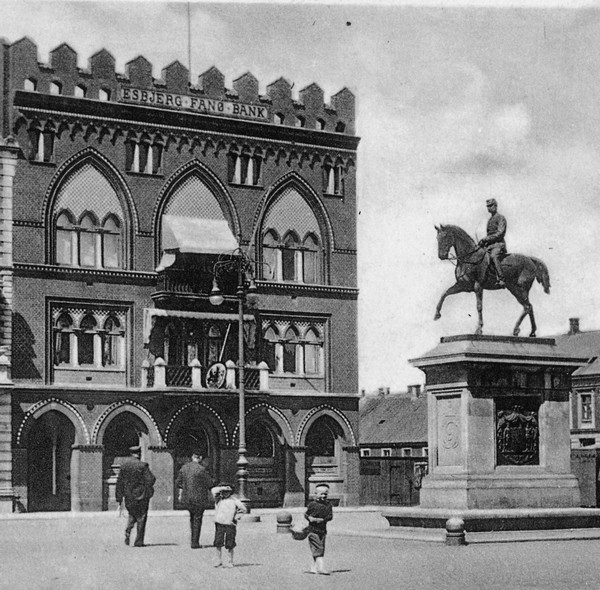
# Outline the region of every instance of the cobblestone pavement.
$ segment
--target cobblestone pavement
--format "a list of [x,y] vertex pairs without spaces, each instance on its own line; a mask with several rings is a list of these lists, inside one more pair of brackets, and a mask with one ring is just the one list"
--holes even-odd
[[[385,589],[561,590],[600,589],[600,540],[548,541],[474,544],[463,547],[448,547],[442,544],[355,535],[383,526],[377,513],[340,513],[335,515],[329,536],[326,556],[332,576],[316,576],[305,573],[311,562],[307,541],[294,541],[289,535],[277,534],[274,514],[263,515],[262,523],[240,523],[235,569],[212,568],[213,547],[192,550],[189,546],[187,517],[183,512],[176,515],[149,514],[145,548],[126,547],[123,542],[124,518],[103,514],[44,518],[0,519],[0,588],[14,590],[61,589],[153,589],[170,590],[207,588],[211,590],[362,589],[372,590]],[[207,514],[200,542],[207,546],[212,542],[213,529],[212,516]],[[351,536],[342,532],[355,530]]]

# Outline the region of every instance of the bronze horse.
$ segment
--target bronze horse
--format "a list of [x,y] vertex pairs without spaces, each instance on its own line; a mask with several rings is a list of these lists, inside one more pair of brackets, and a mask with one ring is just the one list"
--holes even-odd
[[[450,248],[454,247],[457,262],[455,271],[456,283],[446,290],[438,302],[434,320],[440,319],[442,305],[447,296],[462,292],[475,292],[477,298],[478,324],[476,334],[482,334],[483,324],[482,309],[483,289],[494,290],[499,289],[496,276],[490,264],[490,256],[486,249],[479,245],[460,227],[452,225],[442,225],[437,227],[438,255],[441,260],[448,260]],[[523,311],[515,325],[513,335],[518,337],[522,320],[529,314],[531,326],[530,338],[536,336],[536,325],[532,306],[529,300],[529,291],[535,279],[540,283],[546,293],[550,293],[550,281],[547,266],[539,259],[519,254],[509,254],[501,260],[501,265],[505,279],[506,287],[523,307]]]

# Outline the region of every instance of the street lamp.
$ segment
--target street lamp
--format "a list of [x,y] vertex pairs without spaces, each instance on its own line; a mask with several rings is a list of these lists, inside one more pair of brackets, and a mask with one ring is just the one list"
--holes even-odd
[[217,306],[222,305],[224,298],[218,286],[217,277],[225,272],[235,271],[237,276],[236,298],[238,303],[238,383],[239,405],[239,439],[237,467],[238,491],[239,499],[245,506],[249,515],[251,509],[249,500],[246,494],[246,485],[248,477],[248,467],[246,443],[245,398],[245,372],[244,333],[243,329],[244,309],[245,302],[256,296],[257,288],[253,278],[255,262],[240,248],[239,248],[232,252],[229,259],[217,261],[214,266],[214,274],[213,285],[209,299],[211,304]]

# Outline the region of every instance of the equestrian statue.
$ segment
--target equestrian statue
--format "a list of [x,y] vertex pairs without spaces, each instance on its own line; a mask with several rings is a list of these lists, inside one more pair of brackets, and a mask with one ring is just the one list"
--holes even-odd
[[513,335],[518,337],[521,323],[527,314],[530,318],[531,328],[530,337],[536,337],[536,326],[533,309],[529,299],[529,292],[534,280],[539,282],[546,293],[550,293],[550,282],[548,270],[544,262],[537,258],[518,254],[507,254],[504,239],[507,227],[506,219],[497,210],[497,203],[495,199],[488,199],[486,203],[490,216],[487,227],[487,236],[477,243],[460,227],[453,225],[441,225],[437,227],[438,255],[441,260],[448,260],[450,249],[454,247],[456,262],[456,283],[446,290],[438,302],[434,320],[441,318],[441,309],[445,299],[450,295],[463,292],[475,292],[477,300],[478,322],[477,334],[482,334],[483,324],[482,310],[483,290],[495,290],[506,288],[522,306],[523,310],[513,329]]

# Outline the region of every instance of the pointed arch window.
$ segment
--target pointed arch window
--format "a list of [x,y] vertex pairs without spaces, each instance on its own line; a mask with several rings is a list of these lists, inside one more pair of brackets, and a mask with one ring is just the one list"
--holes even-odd
[[74,333],[73,330],[73,321],[71,317],[68,313],[62,313],[57,319],[55,327],[55,357],[54,361],[55,365],[65,365],[72,364],[71,354],[72,355]]
[[272,281],[317,284],[322,284],[326,275],[322,227],[308,196],[303,195],[296,187],[290,185],[282,189],[271,202],[265,214],[262,227],[261,261],[267,264],[261,265],[262,277]]
[[100,266],[97,262],[97,242],[98,230],[95,219],[89,214],[84,214],[79,225],[79,261],[81,266],[90,267]]
[[287,373],[297,373],[297,360],[298,334],[294,328],[290,327],[285,334],[283,344],[283,371]]
[[263,339],[263,356],[265,361],[272,372],[283,372],[283,366],[281,365],[282,357],[280,340],[278,331],[273,326],[269,326],[269,328],[265,331]]
[[71,213],[64,210],[59,213],[56,222],[55,245],[55,262],[60,265],[79,266],[91,268],[121,268],[123,264],[123,239],[121,222],[113,213],[107,216],[102,227],[98,226],[95,216],[92,212],[87,212],[82,215],[79,223],[75,226]]
[[29,131],[30,145],[31,149],[30,154],[30,160],[37,162],[52,163],[54,158],[54,148],[55,134],[53,130],[49,128],[33,128]]
[[115,316],[111,315],[106,320],[104,326],[104,334],[102,350],[102,366],[109,367],[122,366],[124,357],[124,332],[119,321]]
[[333,164],[329,162],[323,166],[323,187],[324,193],[330,195],[343,196],[345,191],[345,184],[343,166],[339,163]]
[[87,93],[87,89],[85,86],[81,85],[77,85],[74,89],[74,96],[77,98],[85,98]]
[[127,377],[127,333],[126,329],[128,313],[127,306],[108,306],[90,304],[83,307],[77,304],[73,308],[68,303],[56,301],[51,303],[52,328],[54,332],[54,336],[49,358],[52,369],[52,383],[81,383],[85,380],[91,380],[96,383],[125,385]]
[[122,243],[120,222],[115,216],[109,216],[104,222],[102,234],[102,259],[103,267],[108,268],[119,268],[121,265],[121,255]]
[[33,78],[29,78],[24,80],[24,90],[29,91],[36,91],[37,89],[37,81]]
[[163,147],[161,143],[148,139],[140,141],[134,139],[130,139],[125,142],[126,170],[129,172],[151,175],[157,175],[161,174],[162,168],[162,161]]
[[232,150],[229,154],[229,182],[232,184],[237,184],[249,186],[260,186],[262,182],[262,157],[259,152],[252,155],[248,153],[240,154]]
[[304,363],[304,373],[313,375],[322,374],[322,355],[323,341],[316,329],[312,326],[306,333],[303,345],[304,351],[303,357]]
[[284,325],[275,325],[282,323],[275,320],[265,318],[263,325],[262,358],[267,364],[270,372],[275,374],[288,373],[316,377],[320,379],[324,377],[324,343],[325,325],[322,321],[314,320],[307,326],[304,322],[293,320],[286,321]]
[[95,365],[95,359],[99,359],[99,355],[96,355],[96,349],[99,344],[99,336],[96,327],[97,327],[97,323],[93,315],[87,314],[82,318],[80,325],[78,341],[78,365]]
[[70,265],[74,265],[74,253],[77,248],[77,236],[71,215],[66,212],[62,212],[57,218],[56,227],[56,260],[57,264]]
[[58,82],[51,82],[50,84],[49,91],[50,89],[50,94],[55,95],[61,95],[62,93],[62,85]]
[[321,278],[320,267],[320,255],[319,257],[320,250],[318,240],[313,234],[309,234],[305,239],[303,243],[302,257],[303,279],[303,283],[314,284],[319,283]]
[[282,251],[282,277],[284,281],[294,281],[302,274],[298,272],[298,264],[297,255],[299,246],[298,239],[294,232],[289,232],[284,239]]
[[277,234],[272,229],[265,234],[263,241],[263,263],[264,261],[263,275],[266,280],[281,281],[281,266],[282,262],[281,258],[281,250],[279,246],[279,240]]

